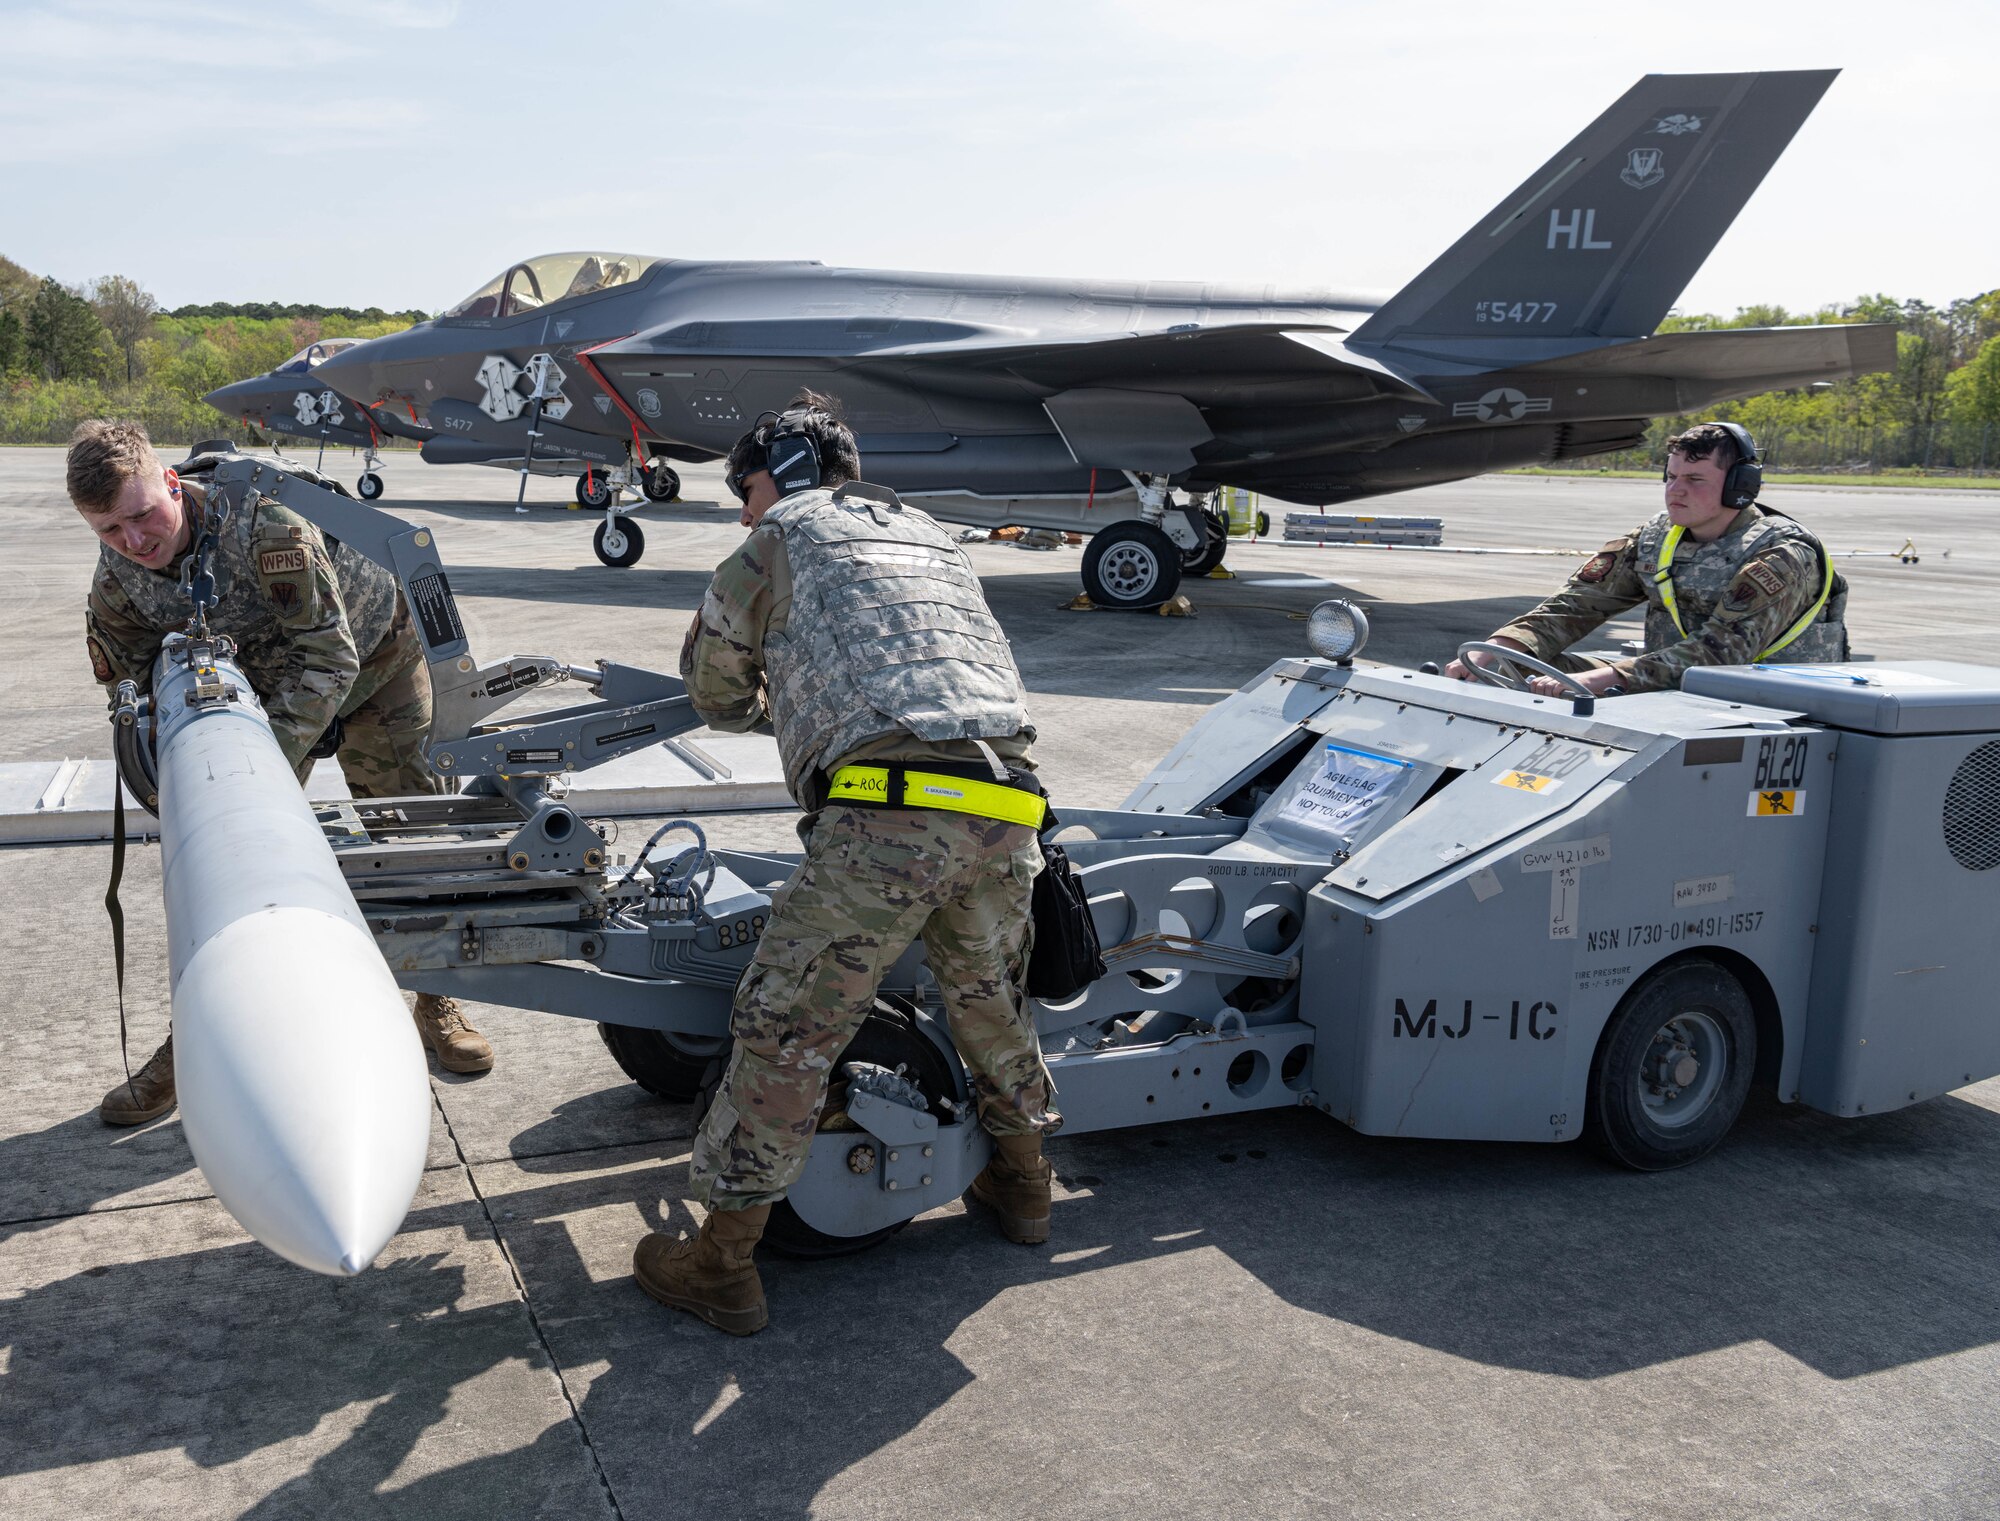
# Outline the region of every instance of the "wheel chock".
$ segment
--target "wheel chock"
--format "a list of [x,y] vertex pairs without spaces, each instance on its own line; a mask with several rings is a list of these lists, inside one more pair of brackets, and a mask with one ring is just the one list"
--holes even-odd
[[1063,606],[1063,610],[1072,611],[1089,611],[1097,609],[1097,605],[1092,600],[1087,593],[1080,593],[1074,598]]
[[1159,616],[1184,618],[1195,616],[1195,609],[1189,598],[1184,594],[1178,594],[1159,605],[1157,612]]
[[1206,574],[1206,579],[1225,580],[1232,580],[1237,578],[1235,573],[1224,566],[1219,565]]

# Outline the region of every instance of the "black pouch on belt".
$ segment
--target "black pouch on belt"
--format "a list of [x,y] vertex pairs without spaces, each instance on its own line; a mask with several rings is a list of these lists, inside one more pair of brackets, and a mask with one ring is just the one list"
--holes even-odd
[[1033,883],[1031,907],[1034,941],[1026,979],[1026,991],[1035,998],[1060,1000],[1071,997],[1107,973],[1100,944],[1082,884],[1062,847],[1044,842],[1042,848],[1046,864]]

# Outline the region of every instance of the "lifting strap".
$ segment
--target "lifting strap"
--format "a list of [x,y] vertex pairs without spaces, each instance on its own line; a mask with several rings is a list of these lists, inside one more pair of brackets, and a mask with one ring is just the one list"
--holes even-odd
[[[1664,607],[1682,638],[1689,637],[1679,614],[1672,578],[1672,562],[1675,551],[1685,532],[1683,525],[1674,524],[1664,537],[1653,579]],[[1821,613],[1830,597],[1833,588],[1834,574],[1831,559],[1822,546],[1815,544],[1825,569],[1822,588],[1817,599],[1795,623],[1774,643],[1755,657],[1759,661],[1765,660],[1799,638]]]

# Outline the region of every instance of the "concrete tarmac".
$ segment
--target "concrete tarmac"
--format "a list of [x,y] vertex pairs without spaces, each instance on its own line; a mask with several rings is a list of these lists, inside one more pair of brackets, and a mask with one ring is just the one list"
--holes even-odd
[[[101,845],[0,849],[0,1514],[12,1517],[1026,1517],[1979,1517],[2000,1510],[2000,1081],[1875,1118],[1843,1122],[1757,1096],[1723,1149],[1693,1169],[1647,1177],[1611,1169],[1581,1147],[1378,1141],[1307,1110],[1057,1139],[1054,1240],[1012,1247],[957,1206],[925,1216],[880,1249],[834,1262],[764,1261],[773,1327],[741,1342],[652,1304],[629,1281],[630,1249],[644,1230],[693,1227],[684,1187],[689,1115],[626,1082],[588,1023],[473,1005],[499,1059],[486,1077],[437,1076],[430,1169],[403,1232],[364,1276],[337,1282],[295,1270],[248,1240],[207,1191],[173,1117],[133,1132],[102,1128],[94,1105],[121,1071]],[[1190,583],[1195,619],[1073,611],[1078,550],[971,549],[1030,686],[1044,773],[1059,804],[1115,805],[1208,705],[1302,643],[1301,613],[1337,593],[1369,605],[1380,660],[1444,659],[1556,586],[1576,560],[1238,545],[1233,580]],[[395,456],[383,505],[436,529],[475,649],[671,666],[710,569],[740,537],[713,467],[687,470],[688,506],[644,509],[646,557],[627,571],[599,566],[565,481],[536,481],[518,518],[510,476]],[[1922,561],[1849,560],[1855,645],[1864,654],[2000,661],[2000,496],[1777,487],[1768,495],[1840,549],[1918,548]],[[61,451],[0,449],[0,761],[108,755],[103,703],[82,648],[80,608],[95,548],[61,493]],[[1381,510],[1442,514],[1449,545],[1573,548],[1578,559],[1656,510],[1650,484],[1505,477],[1386,498]],[[166,1032],[157,849],[135,847],[126,867],[127,1005],[135,1067]],[[791,845],[790,815],[730,815],[711,828],[724,844]]]

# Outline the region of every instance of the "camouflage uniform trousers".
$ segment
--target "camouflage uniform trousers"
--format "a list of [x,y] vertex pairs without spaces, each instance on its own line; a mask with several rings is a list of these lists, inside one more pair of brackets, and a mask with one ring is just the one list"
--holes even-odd
[[1022,984],[1032,940],[1031,892],[1043,858],[1032,830],[976,816],[938,811],[832,807],[817,815],[803,863],[773,901],[771,917],[736,996],[732,1020],[735,1048],[723,1082],[694,1140],[690,1182],[695,1197],[711,1209],[745,1209],[780,1200],[804,1166],[834,1067],[867,1014],[884,973],[920,933],[985,1130],[999,1135],[1051,1131],[1061,1123]]
[[[406,609],[400,613],[378,652],[362,665],[348,700],[352,706],[342,715],[343,737],[336,756],[353,797],[360,798],[437,794],[444,790],[444,781],[433,773],[424,759],[424,746],[432,723],[433,699],[428,669]],[[309,758],[301,763],[299,778],[303,785],[313,763]]]

